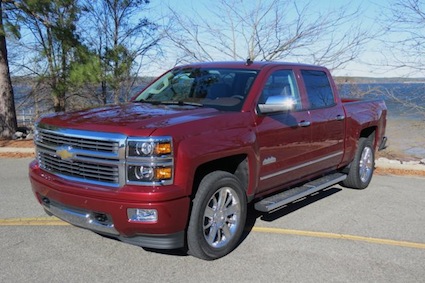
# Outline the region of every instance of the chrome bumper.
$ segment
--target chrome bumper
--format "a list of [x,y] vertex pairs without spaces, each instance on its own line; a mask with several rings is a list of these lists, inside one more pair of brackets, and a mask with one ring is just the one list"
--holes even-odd
[[132,237],[126,237],[121,235],[115,228],[110,215],[69,207],[49,199],[46,197],[41,197],[42,204],[47,214],[55,216],[67,222],[76,226],[91,230],[100,234],[109,236],[117,239],[123,242],[148,248],[161,249],[175,249],[184,247],[185,241],[185,232],[183,231],[171,234],[157,235],[136,235]]
[[87,211],[80,209],[73,208],[65,206],[59,203],[53,201],[43,196],[42,203],[44,208],[49,215],[53,215],[71,224],[97,232],[104,234],[119,236],[119,232],[115,229],[113,224],[112,219],[109,215]]

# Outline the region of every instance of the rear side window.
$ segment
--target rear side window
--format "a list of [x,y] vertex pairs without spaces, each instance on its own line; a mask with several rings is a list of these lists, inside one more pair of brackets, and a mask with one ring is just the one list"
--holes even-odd
[[335,104],[334,95],[331,87],[326,73],[322,71],[308,70],[303,70],[301,71],[305,85],[308,99],[310,104],[310,108],[315,109],[319,108],[323,108],[331,106]]

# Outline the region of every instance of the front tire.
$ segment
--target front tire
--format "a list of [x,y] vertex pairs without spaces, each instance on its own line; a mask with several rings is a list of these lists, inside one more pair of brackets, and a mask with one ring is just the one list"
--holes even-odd
[[369,184],[372,178],[375,165],[374,158],[375,158],[373,145],[371,138],[359,138],[358,148],[355,155],[354,159],[351,164],[347,178],[343,182],[344,186],[356,189],[365,189]]
[[205,176],[201,182],[198,190],[194,199],[187,234],[187,238],[189,254],[202,259],[209,260],[217,259],[226,255],[232,251],[238,244],[244,229],[247,212],[247,204],[245,192],[242,188],[238,179],[233,175],[227,172],[221,171],[215,171]]

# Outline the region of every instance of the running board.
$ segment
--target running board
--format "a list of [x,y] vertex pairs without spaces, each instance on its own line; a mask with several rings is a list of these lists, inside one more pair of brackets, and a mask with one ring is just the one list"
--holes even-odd
[[263,199],[255,204],[255,209],[259,211],[265,212],[269,212],[276,209],[281,207],[296,200],[304,197],[323,189],[338,183],[346,179],[348,175],[340,173],[333,173],[335,174],[328,175],[304,184],[304,185],[290,189]]

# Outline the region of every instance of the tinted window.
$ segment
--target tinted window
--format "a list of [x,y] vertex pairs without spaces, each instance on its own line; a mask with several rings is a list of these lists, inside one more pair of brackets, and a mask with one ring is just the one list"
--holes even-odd
[[291,70],[280,70],[272,73],[267,80],[260,97],[259,103],[266,103],[267,99],[271,96],[281,96],[294,98],[293,99],[295,103],[294,107],[298,110],[302,108],[301,101],[298,90],[294,74]]
[[326,73],[321,71],[305,70],[301,71],[306,88],[308,99],[310,103],[310,108],[322,108],[330,106],[335,104],[334,100],[334,96]]
[[253,70],[218,68],[177,68],[168,72],[148,87],[136,97],[135,101],[170,104],[175,103],[176,105],[195,104],[199,106],[211,107],[225,111],[240,111],[250,89],[257,75],[257,71]]

